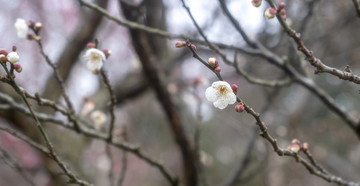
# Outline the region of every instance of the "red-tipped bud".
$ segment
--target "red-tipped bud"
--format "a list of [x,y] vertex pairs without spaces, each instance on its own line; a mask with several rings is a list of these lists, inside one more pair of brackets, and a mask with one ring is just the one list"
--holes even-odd
[[28,27],[33,29],[35,25],[35,22],[30,20],[28,24]]
[[12,47],[12,51],[15,52],[16,52],[17,48],[14,44]]
[[7,58],[4,54],[0,54],[0,62],[5,63],[7,62]]
[[232,89],[235,95],[236,93],[237,95],[238,85],[234,84],[232,85],[231,86]]
[[22,71],[22,66],[18,64],[13,64],[15,71],[19,73]]
[[192,49],[196,52],[197,52],[197,47],[193,44],[191,44]]
[[242,102],[238,103],[235,107],[235,111],[237,112],[241,112],[240,113],[244,111],[245,109],[245,107],[243,103]]
[[175,47],[178,48],[184,47],[187,46],[187,42],[183,41],[179,41],[175,43]]
[[290,142],[293,144],[300,144],[300,141],[299,140],[295,138],[296,139],[294,139]]
[[7,56],[8,52],[6,49],[1,48],[0,50],[0,54]]
[[252,0],[252,4],[254,7],[258,7],[261,6],[262,0]]
[[34,29],[37,34],[41,31],[42,27],[42,23],[40,22],[36,22],[34,26]]
[[267,8],[264,13],[264,14],[266,18],[271,19],[275,17],[277,11],[275,10],[277,9],[271,8]]
[[288,150],[289,150],[296,153],[299,152],[300,148],[301,147],[297,144],[292,144],[288,146],[287,149]]
[[277,7],[278,11],[280,11],[285,8],[285,3],[284,2],[280,2],[278,5],[278,9]]
[[309,148],[309,144],[308,143],[304,143],[301,145],[301,149],[305,151],[307,151]]
[[221,72],[221,68],[219,67],[217,67],[214,69],[216,73],[220,73]]
[[86,47],[89,48],[96,48],[96,44],[92,42],[89,42]]
[[287,15],[286,17],[286,11],[287,10],[283,9],[280,11],[280,15],[281,15],[283,19],[286,19]]
[[111,50],[107,49],[102,50],[102,51],[105,55],[107,59],[112,53]]
[[209,65],[213,68],[215,68],[219,66],[219,64],[215,57],[211,57],[213,58],[209,58],[208,61]]

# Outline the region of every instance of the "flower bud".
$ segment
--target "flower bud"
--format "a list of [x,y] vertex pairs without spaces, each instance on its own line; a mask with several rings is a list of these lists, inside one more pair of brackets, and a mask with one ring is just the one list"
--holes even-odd
[[297,144],[292,144],[288,146],[287,149],[288,150],[289,150],[296,153],[299,152],[300,148],[301,147]]
[[0,54],[7,56],[8,52],[6,49],[1,48],[0,50]]
[[308,143],[304,143],[301,145],[301,149],[305,151],[307,151],[309,147],[309,144]]
[[41,31],[42,27],[42,23],[40,22],[36,22],[34,26],[34,29],[37,34]]
[[184,47],[187,46],[187,42],[183,41],[179,41],[175,43],[175,47],[178,48]]
[[107,49],[102,50],[102,51],[105,55],[107,59],[112,53],[111,50]]
[[7,62],[7,58],[4,54],[0,54],[0,62],[5,63]]
[[18,64],[13,64],[15,71],[19,73],[22,71],[22,66]]
[[221,72],[221,68],[219,67],[217,67],[214,69],[216,73],[220,73]]
[[299,140],[295,138],[296,139],[294,139],[290,142],[293,144],[300,144],[300,141]]
[[14,44],[12,47],[12,51],[15,52],[16,52],[17,48]]
[[286,17],[286,11],[287,10],[283,9],[280,11],[280,15],[281,15],[283,19],[286,19],[287,15]]
[[213,58],[209,58],[208,61],[209,65],[213,68],[215,68],[219,66],[218,62],[215,57],[211,57]]
[[265,17],[269,19],[270,19],[274,18],[276,14],[276,10],[273,8],[267,8],[264,13]]
[[236,93],[237,95],[238,86],[235,84],[234,83],[231,87],[235,95]]
[[197,52],[197,47],[193,44],[191,44],[192,49],[196,52]]
[[280,11],[285,8],[285,3],[284,2],[280,2],[278,5],[278,9],[277,7],[278,11]]
[[29,20],[28,25],[29,28],[34,28],[35,26],[35,22],[31,20]]
[[7,59],[8,61],[12,63],[15,63],[19,61],[19,54],[18,56],[17,52],[10,52],[9,54],[8,52]]
[[241,102],[235,106],[235,111],[238,112],[243,112],[245,109],[245,107],[243,103]]
[[252,4],[254,7],[258,7],[261,6],[262,0],[252,0]]
[[92,42],[89,42],[86,47],[89,48],[96,48],[96,44]]

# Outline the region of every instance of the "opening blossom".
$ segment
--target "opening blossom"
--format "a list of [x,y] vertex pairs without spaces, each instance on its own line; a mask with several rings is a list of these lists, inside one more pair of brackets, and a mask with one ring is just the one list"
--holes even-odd
[[84,56],[83,56],[86,61],[87,59],[87,65],[86,63],[87,68],[91,70],[94,73],[98,73],[102,67],[103,66],[103,62],[106,60],[106,56],[105,55],[102,51],[95,48],[91,48],[87,50]]
[[213,82],[211,86],[206,89],[205,95],[208,101],[213,102],[213,105],[217,108],[222,109],[226,108],[228,104],[234,104],[236,101],[236,96],[233,92],[232,88],[231,87],[227,82],[223,81],[215,81],[217,82]]
[[24,19],[18,18],[15,23],[14,25],[17,31],[17,36],[20,38],[25,38],[27,37],[28,29],[29,29],[27,24],[25,20]]
[[7,59],[8,61],[12,63],[15,63],[19,61],[19,56],[17,52],[10,52],[9,54],[8,52]]

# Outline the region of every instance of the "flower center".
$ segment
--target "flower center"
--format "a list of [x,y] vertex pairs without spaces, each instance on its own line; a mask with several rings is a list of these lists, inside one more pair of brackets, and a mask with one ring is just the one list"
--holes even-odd
[[224,85],[220,85],[219,90],[221,95],[222,94],[223,95],[227,93],[227,87]]
[[102,56],[100,54],[96,53],[92,53],[90,56],[91,61],[101,61],[102,60]]

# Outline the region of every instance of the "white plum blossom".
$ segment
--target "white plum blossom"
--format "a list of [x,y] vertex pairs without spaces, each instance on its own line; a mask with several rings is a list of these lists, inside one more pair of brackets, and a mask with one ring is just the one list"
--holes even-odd
[[211,86],[206,89],[205,95],[208,101],[213,102],[213,104],[216,108],[223,109],[229,104],[234,104],[236,101],[236,96],[233,92],[232,88],[231,87],[227,82],[223,81],[215,81],[217,82],[213,82]]
[[87,59],[87,65],[86,63],[87,68],[91,70],[93,73],[97,73],[102,67],[103,66],[103,62],[106,60],[106,56],[105,55],[102,51],[95,48],[91,48],[87,50],[84,56],[83,56],[86,61]]
[[94,123],[94,127],[99,130],[106,121],[107,119],[106,114],[99,110],[96,110],[91,113],[90,118],[93,122]]
[[8,52],[7,59],[8,61],[12,63],[15,63],[19,61],[19,56],[17,52],[10,52],[9,54]]
[[28,29],[29,29],[27,24],[25,20],[24,19],[18,18],[15,23],[14,25],[17,31],[17,36],[20,38],[25,38],[27,37]]

